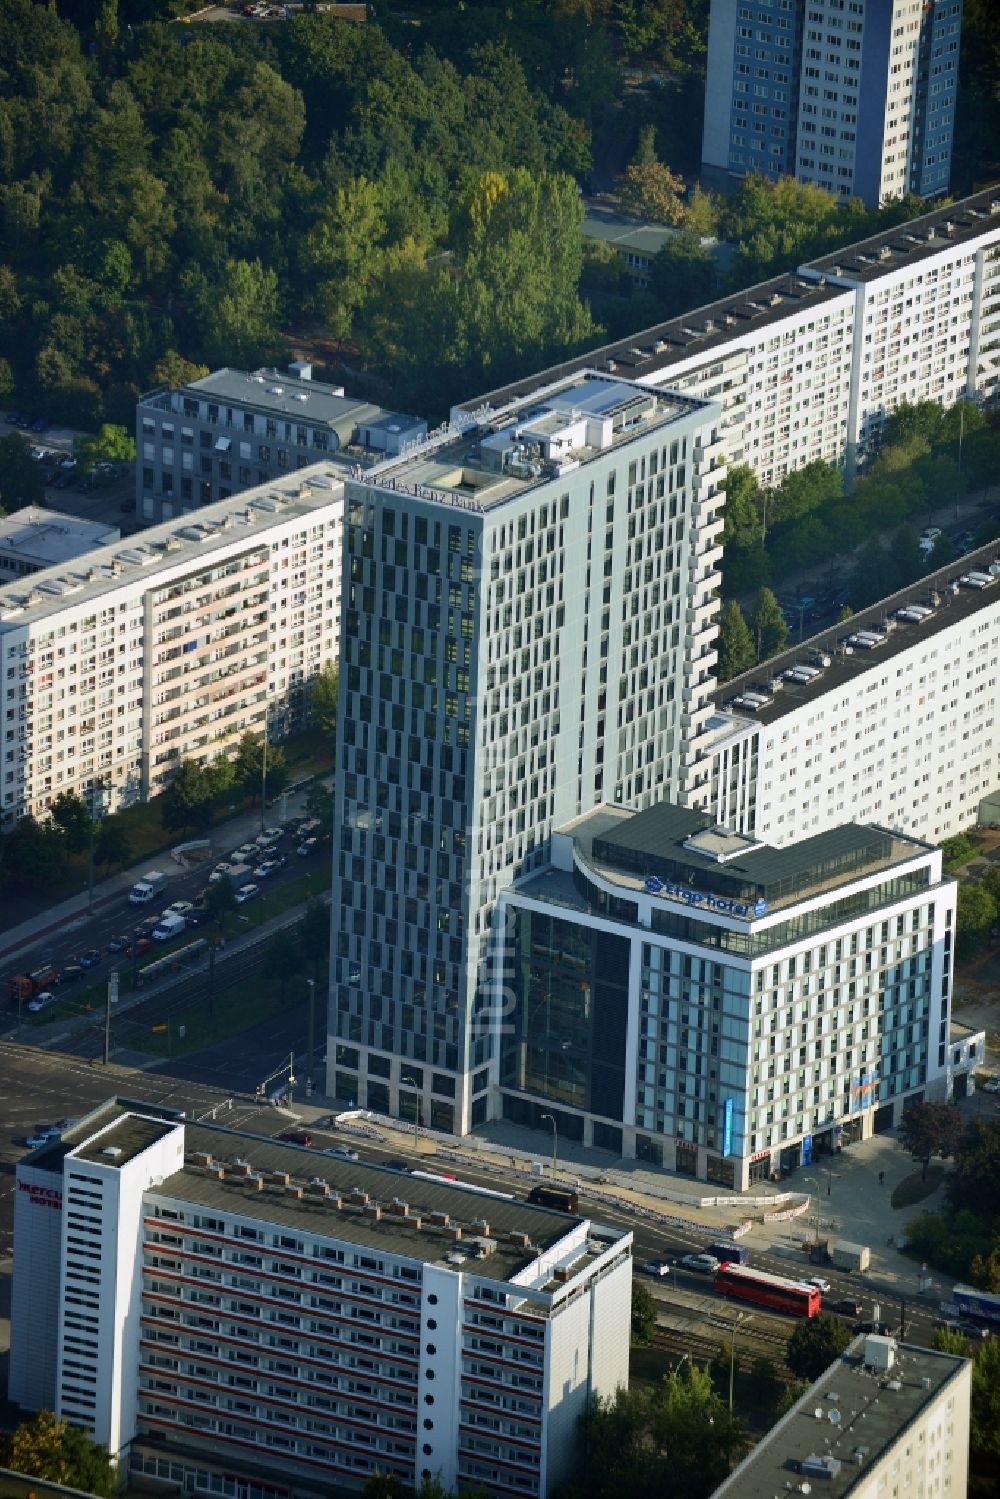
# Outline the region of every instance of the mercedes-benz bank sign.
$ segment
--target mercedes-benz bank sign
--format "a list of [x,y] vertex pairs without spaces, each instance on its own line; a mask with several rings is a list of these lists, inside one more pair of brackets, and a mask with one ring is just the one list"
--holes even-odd
[[646,893],[680,901],[693,906],[703,906],[723,914],[749,919],[762,916],[768,909],[767,901],[759,898],[754,904],[737,901],[669,882],[662,881],[656,876],[645,878],[644,885]]

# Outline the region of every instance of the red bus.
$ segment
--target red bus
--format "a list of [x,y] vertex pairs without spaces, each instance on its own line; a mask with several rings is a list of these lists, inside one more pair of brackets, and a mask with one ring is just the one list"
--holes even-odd
[[717,1271],[714,1282],[715,1288],[719,1292],[761,1305],[770,1309],[805,1317],[812,1317],[820,1311],[821,1300],[818,1288],[734,1263],[727,1263]]

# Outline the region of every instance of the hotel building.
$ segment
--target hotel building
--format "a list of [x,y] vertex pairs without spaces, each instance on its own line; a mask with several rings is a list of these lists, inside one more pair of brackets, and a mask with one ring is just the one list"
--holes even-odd
[[303,717],[306,684],[323,663],[338,659],[343,488],[339,471],[321,463],[311,469],[204,508],[194,517],[155,526],[124,542],[94,548],[81,557],[0,586],[0,721],[3,727],[2,815],[5,823],[44,811],[60,792],[75,792],[109,811],[161,792],[181,758],[204,761],[234,750],[243,731],[282,732]]
[[553,834],[548,867],[524,875],[501,897],[496,954],[501,1115],[536,1128],[543,1113],[556,1119],[559,1136],[741,1190],[898,1123],[906,1102],[965,1093],[969,1071],[982,1057],[983,1035],[951,1037],[950,1014],[956,887],[941,871],[941,850],[878,827],[841,826],[781,850],[723,828],[701,813],[663,802],[639,812],[604,805],[584,813]]
[[714,678],[722,464],[717,405],[644,388],[616,377],[582,373],[476,419],[468,416],[406,457],[347,481],[337,798],[334,825],[334,926],[329,1019],[328,1090],[394,1114],[405,1104],[438,1127],[463,1133],[487,1117],[496,1073],[488,944],[496,898],[515,876],[546,861],[552,828],[605,799],[639,803],[685,790],[684,745],[708,717]]
[[594,1396],[609,1396],[627,1382],[631,1291],[631,1233],[502,1196],[412,1176],[183,1118],[141,1103],[112,1099],[59,1139],[30,1153],[17,1167],[9,1398],[26,1410],[51,1409],[108,1447],[135,1480],[159,1480],[182,1492],[236,1499],[307,1499],[360,1487],[377,1472],[417,1486],[426,1477],[500,1496],[540,1499],[571,1474],[578,1418]]

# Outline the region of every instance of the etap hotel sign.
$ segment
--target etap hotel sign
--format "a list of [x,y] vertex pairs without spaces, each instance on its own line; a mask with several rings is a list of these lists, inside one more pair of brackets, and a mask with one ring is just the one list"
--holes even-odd
[[768,904],[764,898],[751,903],[738,901],[670,882],[661,881],[657,876],[645,878],[644,887],[649,894],[683,902],[691,906],[699,906],[724,914],[745,919],[761,917],[767,912]]
[[23,1181],[18,1181],[18,1191],[27,1194],[33,1206],[39,1205],[60,1210],[63,1204],[63,1195],[60,1190],[42,1185],[33,1184]]

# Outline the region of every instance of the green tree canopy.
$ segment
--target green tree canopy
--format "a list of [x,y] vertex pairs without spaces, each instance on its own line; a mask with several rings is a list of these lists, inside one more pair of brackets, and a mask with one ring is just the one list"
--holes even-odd
[[167,787],[158,799],[162,827],[168,831],[180,831],[186,829],[205,831],[212,823],[212,794],[203,765],[190,759],[182,761]]
[[964,955],[981,943],[997,920],[998,913],[997,902],[984,884],[965,879],[958,886],[956,920],[958,945]]
[[651,1342],[657,1321],[657,1312],[656,1303],[648,1288],[633,1276],[631,1304],[631,1342],[638,1346],[646,1346]]
[[33,890],[49,890],[58,885],[65,874],[66,841],[62,830],[51,821],[39,822],[30,815],[19,820],[3,841],[4,874],[8,883],[14,881]]
[[85,436],[76,440],[76,455],[80,464],[86,469],[90,469],[100,462],[134,463],[136,454],[135,440],[124,427],[111,424],[102,424],[96,436]]
[[331,737],[336,733],[339,696],[339,668],[336,662],[331,661],[324,664],[312,679],[309,690],[309,713],[312,726]]
[[924,1180],[932,1156],[948,1157],[954,1154],[962,1133],[962,1116],[954,1104],[925,1102],[909,1103],[903,1112],[898,1131],[898,1140],[901,1147],[922,1164]]
[[844,1350],[851,1341],[851,1332],[840,1319],[822,1312],[815,1316],[801,1321],[792,1334],[787,1346],[786,1361],[793,1374],[809,1382],[817,1379]]
[[126,825],[120,817],[110,816],[99,821],[96,832],[94,857],[97,863],[104,864],[108,872],[113,865],[123,866],[128,863],[132,856],[132,846]]
[[331,941],[331,921],[329,908],[322,900],[311,900],[307,905],[303,916],[296,929],[297,936],[305,961],[313,964],[313,976],[318,984],[322,967],[329,960]]
[[50,805],[49,814],[51,821],[63,836],[67,851],[75,854],[82,853],[89,845],[93,823],[90,811],[83,799],[76,792],[66,791],[56,796]]
[[65,1421],[57,1421],[51,1411],[43,1410],[0,1439],[0,1462],[12,1471],[73,1488],[102,1499],[111,1499],[118,1493],[119,1479],[117,1467],[106,1448],[95,1444],[78,1428]]
[[758,660],[764,660],[779,653],[787,643],[789,636],[789,629],[777,599],[771,589],[765,587],[760,591],[749,621],[750,630],[757,643]]
[[717,647],[718,657],[717,675],[720,682],[725,682],[747,670],[755,664],[757,657],[752,634],[739,604],[733,599],[723,605],[720,616]]
[[6,514],[28,505],[44,504],[45,498],[44,473],[40,465],[30,457],[30,444],[17,431],[0,438],[0,511]]
[[282,746],[268,742],[265,749],[264,735],[249,730],[240,737],[234,768],[235,780],[254,801],[264,792],[265,800],[278,795],[287,782],[288,774],[286,755]]
[[611,1399],[597,1401],[581,1423],[582,1436],[571,1488],[583,1499],[705,1499],[727,1474],[742,1445],[745,1431],[716,1393],[708,1373],[688,1361],[654,1385],[621,1390]]

